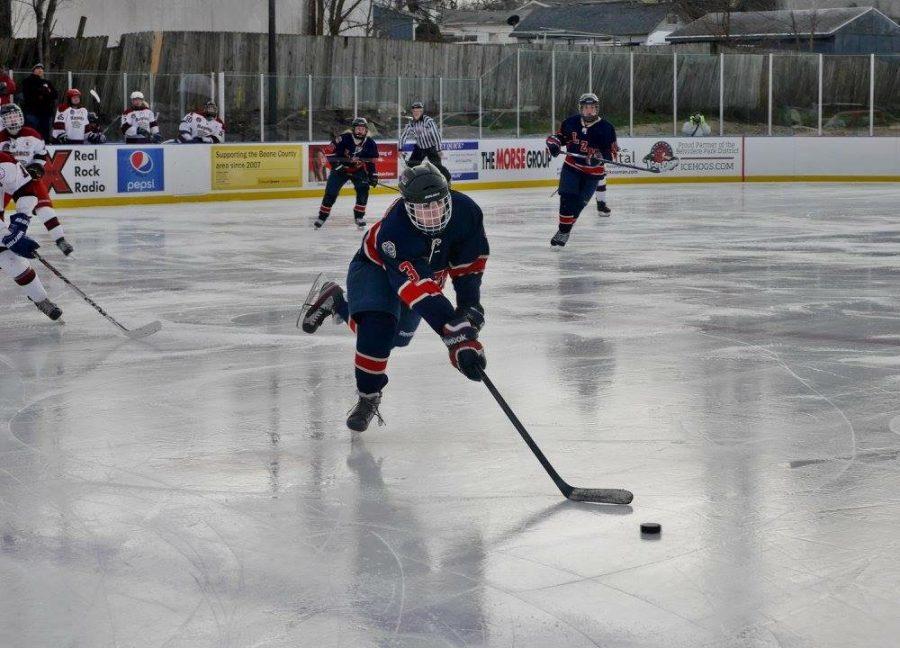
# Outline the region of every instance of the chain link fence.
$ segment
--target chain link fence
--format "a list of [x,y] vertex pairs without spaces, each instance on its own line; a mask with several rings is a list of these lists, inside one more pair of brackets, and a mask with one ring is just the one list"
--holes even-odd
[[[692,114],[703,113],[713,135],[796,136],[804,135],[873,136],[900,135],[900,55],[835,56],[788,53],[766,54],[702,54],[520,50],[473,78],[375,77],[270,76],[221,72],[205,74],[173,74],[78,72],[47,72],[61,94],[69,87],[78,87],[89,109],[99,114],[109,141],[121,140],[117,121],[133,90],[141,90],[157,113],[163,136],[175,139],[182,116],[210,99],[215,100],[226,123],[228,141],[321,141],[347,128],[355,116],[367,117],[376,140],[396,140],[409,117],[410,102],[423,101],[429,114],[437,120],[445,139],[536,136],[554,131],[561,119],[577,110],[577,98],[586,91],[600,96],[601,113],[616,126],[620,135],[677,135]],[[99,103],[87,93],[93,89],[101,97]]]

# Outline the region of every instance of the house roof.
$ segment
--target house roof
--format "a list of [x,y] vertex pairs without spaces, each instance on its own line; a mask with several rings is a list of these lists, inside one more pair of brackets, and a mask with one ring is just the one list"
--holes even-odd
[[486,25],[500,25],[507,24],[507,19],[513,15],[518,15],[517,10],[448,10],[443,12],[438,25],[451,27],[455,26]]
[[511,35],[515,37],[550,36],[624,36],[649,34],[665,19],[668,11],[667,6],[662,4],[648,4],[627,0],[616,2],[576,2],[547,7],[537,7],[515,27]]
[[726,13],[710,13],[677,30],[667,37],[667,41],[706,40],[719,40],[725,38],[726,30],[729,38],[777,38],[803,36],[828,36],[867,13],[876,10],[870,7],[854,7],[850,8],[829,8],[821,9],[764,11],[760,12],[734,12],[730,14],[727,27],[725,22]]

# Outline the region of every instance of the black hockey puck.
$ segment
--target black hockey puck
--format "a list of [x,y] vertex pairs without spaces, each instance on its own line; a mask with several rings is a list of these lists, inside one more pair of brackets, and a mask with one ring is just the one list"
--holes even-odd
[[651,522],[644,522],[646,523],[641,523],[640,528],[642,534],[653,535],[657,535],[661,533],[661,526],[659,523]]

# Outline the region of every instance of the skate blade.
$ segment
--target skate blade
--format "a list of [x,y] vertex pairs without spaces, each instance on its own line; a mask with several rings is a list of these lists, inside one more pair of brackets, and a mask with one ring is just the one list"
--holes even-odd
[[319,273],[315,278],[311,287],[303,303],[300,308],[299,314],[296,323],[296,328],[302,328],[302,321],[305,315],[311,306],[314,299],[324,283],[327,279],[325,273]]

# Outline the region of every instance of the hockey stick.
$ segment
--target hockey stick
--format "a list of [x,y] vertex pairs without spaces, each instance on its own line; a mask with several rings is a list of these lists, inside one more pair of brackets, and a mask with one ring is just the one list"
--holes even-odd
[[565,482],[550,463],[488,377],[483,369],[479,369],[482,380],[489,391],[533,453],[562,493],[568,500],[623,505],[631,503],[633,499],[633,493],[627,490],[619,489],[595,489],[574,487]]
[[159,331],[162,327],[161,322],[155,321],[136,329],[128,329],[108,314],[102,308],[80,289],[76,286],[44,258],[35,251],[34,256],[55,275],[77,293],[104,317],[115,325],[127,336],[132,339],[137,339],[149,336]]
[[610,164],[615,166],[653,173],[660,173],[660,170],[655,168],[650,168],[618,162],[600,157],[601,158],[585,156],[580,154],[567,152],[566,155],[581,159],[587,161],[595,161],[604,164]]

